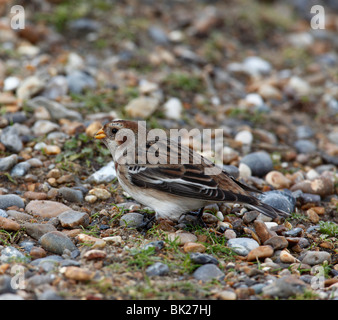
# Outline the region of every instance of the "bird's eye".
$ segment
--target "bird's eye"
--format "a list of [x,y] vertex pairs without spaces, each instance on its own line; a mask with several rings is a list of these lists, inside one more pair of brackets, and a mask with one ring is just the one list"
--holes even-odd
[[111,132],[112,134],[116,134],[118,131],[118,129],[116,128],[112,128]]

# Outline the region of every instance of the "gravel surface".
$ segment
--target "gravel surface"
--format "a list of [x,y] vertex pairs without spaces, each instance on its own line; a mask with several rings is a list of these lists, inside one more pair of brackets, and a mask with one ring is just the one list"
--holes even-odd
[[[127,300],[171,300],[175,299],[214,300],[338,300],[338,78],[338,7],[333,1],[317,1],[325,10],[325,29],[311,29],[311,8],[307,1],[245,1],[103,1],[36,1],[25,4],[25,30],[11,29],[10,1],[0,1],[0,300],[78,300],[82,299]],[[110,153],[93,135],[107,122],[116,118],[147,120],[148,128],[224,129],[223,168],[243,182],[262,191],[261,201],[291,213],[288,219],[275,221],[235,204],[216,204],[205,208],[203,217],[206,227],[192,226],[187,217],[175,224],[169,221],[151,222],[154,212],[136,202],[119,187]],[[148,222],[148,230],[140,228]]]

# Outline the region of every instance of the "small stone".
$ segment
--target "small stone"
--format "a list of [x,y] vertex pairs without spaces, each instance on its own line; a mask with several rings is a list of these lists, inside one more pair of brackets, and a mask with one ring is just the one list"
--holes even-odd
[[247,179],[252,176],[252,172],[249,166],[244,163],[240,163],[239,166],[239,178],[241,179],[245,179],[243,180]]
[[229,240],[229,239],[233,239],[237,237],[236,232],[231,229],[227,229],[226,231],[225,229],[224,236],[225,238]]
[[42,258],[46,257],[47,253],[46,252],[43,248],[37,247],[33,247],[30,251],[30,253],[29,253],[33,260]]
[[16,90],[19,85],[20,85],[21,81],[18,77],[12,76],[5,78],[3,85],[3,91],[11,91]]
[[255,231],[259,238],[262,242],[263,243],[272,237],[276,235],[275,233],[269,230],[264,222],[257,220],[255,220],[254,223]]
[[12,169],[11,172],[11,176],[14,177],[19,177],[23,176],[28,172],[31,167],[31,165],[26,161],[16,164]]
[[236,238],[228,240],[227,245],[230,248],[236,253],[242,256],[246,256],[252,249],[259,247],[259,246],[258,242],[250,238],[246,238],[242,237],[243,238]]
[[36,76],[31,76],[26,78],[26,79],[22,81],[16,91],[17,98],[21,100],[25,100],[28,99],[42,90],[44,86],[44,82]]
[[225,274],[214,264],[204,264],[195,270],[193,274],[193,277],[197,280],[205,282],[210,281],[214,279],[220,280],[224,278]]
[[82,234],[78,234],[76,238],[80,242],[88,244],[91,244],[93,249],[97,249],[104,248],[106,244],[107,243],[103,240],[99,238],[94,237],[89,235],[84,234],[80,233]]
[[93,188],[95,189],[91,189],[89,192],[90,195],[95,195],[98,199],[105,200],[109,199],[111,196],[110,192],[108,190],[101,188]]
[[242,64],[243,65],[243,69],[248,73],[253,76],[265,75],[270,73],[272,68],[271,69],[271,64],[265,60],[257,56],[250,56],[245,59]]
[[67,249],[70,251],[72,251],[76,250],[76,246],[73,243],[66,235],[61,232],[57,231],[52,231],[47,233],[42,236],[41,237],[39,241],[42,247],[46,250],[50,252],[55,253],[60,255],[63,254],[64,250]]
[[24,208],[25,206],[25,204],[23,200],[17,195],[11,194],[7,194],[9,195],[0,195],[0,209],[6,209],[9,207],[15,206],[20,208]]
[[306,215],[312,223],[317,224],[319,221],[319,217],[315,210],[311,209],[309,209],[306,211]]
[[0,217],[2,217],[7,218],[8,216],[7,212],[5,210],[1,209],[0,210]]
[[103,250],[93,249],[86,252],[83,257],[88,260],[92,260],[105,259],[107,255]]
[[59,130],[60,128],[60,126],[59,125],[48,120],[39,120],[35,122],[32,128],[34,135],[39,136],[43,136],[53,131]]
[[325,261],[331,262],[331,254],[325,251],[307,251],[301,261],[306,264],[313,265],[321,264]]
[[288,82],[287,84],[287,88],[292,92],[294,93],[296,97],[308,96],[310,94],[311,90],[311,88],[309,84],[304,80],[296,76],[292,76]]
[[263,294],[269,296],[277,297],[281,298],[285,298],[285,299],[291,296],[302,294],[306,288],[306,284],[295,276],[284,276],[281,278],[276,278],[276,280],[272,283],[264,287],[263,288]]
[[267,204],[275,208],[279,209],[288,213],[292,213],[294,210],[296,204],[296,200],[292,194],[288,189],[284,189],[286,190],[275,190],[269,191],[259,195],[258,197],[262,202]]
[[97,201],[97,197],[94,195],[88,195],[85,197],[85,201],[89,203],[93,203]]
[[88,183],[94,183],[98,184],[103,183],[107,183],[111,182],[115,177],[116,179],[116,172],[114,164],[114,162],[112,161],[110,162],[99,170],[92,174],[87,180]]
[[169,273],[169,269],[168,265],[165,264],[160,262],[157,262],[152,265],[148,267],[147,266],[146,273],[149,276],[161,276],[166,275]]
[[120,236],[108,236],[110,237],[106,237],[102,238],[102,240],[108,243],[118,244],[122,244],[122,237]]
[[59,220],[62,226],[62,227],[67,228],[72,228],[70,229],[81,227],[79,226],[86,227],[87,227],[89,223],[89,216],[87,213],[71,210],[63,212],[57,216]]
[[267,152],[261,151],[257,152],[254,152],[249,154],[245,156],[241,159],[241,163],[243,163],[247,165],[251,170],[253,175],[261,177],[268,173],[269,172],[273,169],[273,164],[270,156]]
[[23,148],[23,144],[19,136],[18,130],[14,127],[12,126],[8,126],[2,130],[0,137],[0,141],[6,148],[9,151],[16,153],[20,152]]
[[120,226],[124,226],[128,227],[135,228],[139,227],[143,222],[143,215],[135,212],[131,212],[123,215],[120,219]]
[[2,158],[0,158],[0,171],[7,171],[11,169],[12,167],[16,165],[18,160],[18,156],[15,154]]
[[61,75],[58,75],[51,78],[46,85],[44,90],[41,94],[42,96],[52,100],[55,100],[62,97],[66,95],[68,91],[68,83],[66,77]]
[[252,222],[258,217],[260,213],[258,211],[254,210],[253,211],[249,211],[245,212],[244,216],[243,217],[243,222],[246,224],[248,224]]
[[163,105],[165,113],[166,117],[166,118],[171,119],[177,120],[181,119],[181,114],[183,110],[183,106],[181,101],[177,98],[171,98]]
[[49,155],[56,155],[60,153],[61,153],[61,148],[59,146],[53,145],[46,145],[43,149],[46,154]]
[[222,300],[236,300],[237,298],[237,296],[235,292],[228,290],[224,290],[222,291],[217,293],[216,296],[218,298]]
[[184,252],[188,253],[191,252],[198,252],[202,253],[206,251],[206,247],[203,244],[191,242],[188,242],[184,244],[183,248]]
[[46,200],[47,198],[47,194],[43,192],[36,192],[32,191],[28,191],[24,193],[24,197],[25,199],[34,200]]
[[218,260],[214,257],[211,255],[198,252],[194,252],[189,254],[191,261],[197,264],[219,264]]
[[277,189],[280,189],[289,188],[291,181],[278,171],[270,171],[266,176],[265,178],[266,182],[270,184],[272,186]]
[[294,145],[298,153],[307,154],[315,152],[317,148],[315,144],[311,141],[310,140],[300,139],[301,140],[297,140]]
[[235,141],[240,142],[245,145],[251,145],[253,141],[253,136],[251,132],[247,130],[244,130],[237,133],[234,139]]
[[178,244],[180,245],[184,245],[186,243],[191,242],[195,242],[197,241],[197,237],[193,234],[184,232],[180,233],[169,233],[168,236],[168,240],[173,241]]
[[260,246],[250,251],[247,256],[247,260],[250,261],[255,261],[258,259],[263,259],[271,257],[273,255],[274,251],[272,247],[268,245],[262,245],[264,246]]
[[20,225],[16,222],[10,219],[3,217],[0,216],[0,229],[2,229],[10,231],[18,231],[20,229]]
[[96,88],[97,84],[95,78],[87,72],[79,70],[75,70],[73,71],[67,75],[67,79],[69,91],[72,93],[80,94],[81,93],[86,89],[92,89]]
[[95,121],[93,122],[87,127],[85,132],[87,136],[92,137],[96,134],[98,130],[102,128],[102,123],[99,121]]
[[47,200],[34,200],[30,202],[29,202],[27,206],[26,207],[26,211],[29,213],[45,218],[50,218],[55,217],[62,213],[66,211],[71,210],[71,208],[61,203],[53,201]]
[[81,203],[83,200],[83,193],[79,190],[78,190],[71,188],[65,187],[63,187],[58,190],[58,195],[65,199],[65,200],[76,203]]
[[303,231],[303,229],[299,227],[295,227],[297,228],[294,228],[284,232],[284,235],[288,237],[297,237],[301,235]]
[[157,108],[159,104],[159,103],[158,99],[150,97],[147,97],[141,96],[130,101],[125,108],[125,111],[129,117],[134,118],[138,118],[145,119],[147,118],[154,113]]
[[272,237],[265,241],[264,244],[265,245],[269,245],[274,249],[272,250],[277,250],[286,248],[288,246],[288,242],[286,238],[282,236],[272,236]]
[[312,180],[305,180],[295,184],[289,189],[292,191],[300,190],[304,193],[316,194],[321,196],[324,197],[330,195],[334,193],[334,185],[333,180],[327,177],[321,176],[319,178]]
[[5,263],[10,262],[14,260],[18,260],[24,262],[28,262],[29,260],[24,254],[14,247],[10,246],[7,246],[1,251],[0,260],[1,263]]
[[86,269],[74,266],[69,266],[67,267],[62,267],[60,270],[61,273],[65,273],[64,274],[66,278],[74,280],[79,281],[87,281],[91,280],[94,276],[95,274],[92,272]]
[[295,262],[299,261],[286,250],[282,250],[279,257],[281,262],[285,263],[289,263],[289,264],[293,263],[297,263]]

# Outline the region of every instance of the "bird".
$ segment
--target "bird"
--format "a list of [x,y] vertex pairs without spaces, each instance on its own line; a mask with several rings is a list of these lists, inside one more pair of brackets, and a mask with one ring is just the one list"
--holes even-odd
[[[183,214],[198,211],[198,218],[202,217],[204,207],[211,204],[224,202],[229,203],[238,203],[244,206],[257,211],[273,219],[285,218],[289,216],[287,212],[273,207],[259,200],[253,193],[263,193],[237,180],[227,172],[221,169],[217,174],[207,174],[207,169],[212,169],[215,164],[192,149],[173,139],[160,137],[146,141],[140,141],[139,134],[139,126],[138,121],[124,120],[114,120],[107,123],[95,134],[94,138],[102,141],[109,150],[112,156],[119,184],[134,200],[154,210],[156,220],[162,219],[177,222]],[[184,152],[188,157],[188,161],[182,161]],[[150,154],[156,157],[157,163],[151,160]],[[169,161],[175,158],[179,161]]]

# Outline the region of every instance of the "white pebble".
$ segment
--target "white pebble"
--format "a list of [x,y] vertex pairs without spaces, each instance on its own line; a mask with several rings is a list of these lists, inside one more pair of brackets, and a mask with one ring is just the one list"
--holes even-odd
[[238,132],[235,137],[235,141],[241,142],[242,143],[246,145],[251,145],[253,140],[253,136],[251,132],[247,130],[243,130],[239,132]]
[[21,81],[19,78],[12,76],[7,78],[4,81],[3,91],[11,91],[17,89],[18,86],[20,85]]
[[251,177],[252,173],[250,167],[243,163],[240,163],[239,168],[239,178],[244,179]]
[[174,98],[171,98],[163,105],[166,117],[170,119],[174,119],[176,120],[181,119],[181,115],[183,108],[183,106],[181,102],[178,98],[172,97]]

